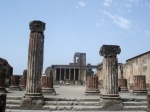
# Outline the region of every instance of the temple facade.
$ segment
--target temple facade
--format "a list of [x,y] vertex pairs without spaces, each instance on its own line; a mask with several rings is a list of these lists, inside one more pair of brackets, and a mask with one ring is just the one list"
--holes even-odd
[[64,81],[71,82],[69,83],[74,83],[74,81],[76,81],[80,84],[84,84],[86,80],[86,70],[89,69],[97,69],[97,65],[88,65],[87,67],[86,62],[86,53],[84,53],[76,52],[74,55],[73,63],[71,63],[68,65],[52,65],[51,67],[53,68],[53,72],[54,82],[57,83],[61,80]]

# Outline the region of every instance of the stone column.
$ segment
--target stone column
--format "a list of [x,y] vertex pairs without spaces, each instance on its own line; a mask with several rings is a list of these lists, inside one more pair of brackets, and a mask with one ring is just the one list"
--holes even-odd
[[127,86],[127,79],[118,79],[118,86],[121,86],[121,92],[129,92]]
[[28,58],[27,75],[27,82],[26,93],[22,100],[20,104],[21,108],[32,109],[36,109],[40,108],[41,109],[43,105],[44,99],[44,97],[42,93],[41,76],[42,75],[43,63],[44,45],[44,37],[45,23],[44,23],[40,21],[33,21],[29,24],[31,32],[30,35],[30,39],[28,53]]
[[86,90],[85,93],[91,93],[89,94],[94,93],[100,93],[98,86],[98,76],[87,76]]
[[[101,56],[104,56],[103,63],[103,74],[105,74],[104,85],[104,92],[102,92],[102,95],[100,99],[100,105],[106,110],[122,110],[123,108],[123,106],[120,99],[118,92],[118,63],[117,54],[120,54],[121,51],[120,46],[114,45],[103,45],[100,49],[99,53],[100,53]],[[115,105],[115,109],[114,107]]]
[[42,91],[44,94],[48,94],[55,93],[56,94],[55,90],[53,86],[53,69],[50,67],[49,67],[45,70],[45,74],[47,75],[43,75],[42,78]]
[[66,81],[66,68],[64,68],[64,81]]
[[136,93],[138,94],[139,93],[147,93],[146,84],[146,79],[145,75],[135,75],[134,78],[134,82],[133,91],[131,92]]
[[20,90],[19,84],[20,76],[14,75],[12,75],[11,78],[11,84],[9,88],[9,89],[14,90]]
[[59,80],[61,80],[61,67],[60,69],[60,73],[59,76],[60,74]]
[[150,94],[147,94],[147,112],[150,112]]
[[69,80],[71,80],[71,69],[69,69]]

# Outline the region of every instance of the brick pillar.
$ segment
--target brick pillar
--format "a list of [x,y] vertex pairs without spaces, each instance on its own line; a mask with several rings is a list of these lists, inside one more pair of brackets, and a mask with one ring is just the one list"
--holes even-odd
[[50,67],[48,67],[45,72],[46,75],[43,75],[42,78],[42,92],[45,94],[55,93],[56,94],[55,90],[53,86],[53,69]]
[[28,52],[28,59],[27,74],[27,78],[26,93],[23,99],[22,99],[20,104],[21,108],[25,108],[32,109],[42,108],[42,107],[44,103],[44,97],[42,93],[41,77],[43,68],[43,62],[44,44],[44,37],[45,23],[44,23],[40,21],[33,21],[29,24],[31,32],[30,34],[30,38]]
[[[104,91],[102,92],[102,96],[99,98],[101,98],[100,100],[100,104],[104,110],[117,110],[119,111],[123,109],[123,104],[122,106],[121,100],[118,93],[118,63],[117,54],[120,54],[121,51],[120,46],[114,45],[103,45],[100,49],[99,53],[100,53],[101,56],[104,56],[103,63],[103,74],[105,74],[105,79],[103,81],[104,87]],[[115,106],[117,108],[111,108]]]
[[136,75],[134,76],[134,80],[133,91],[131,92],[136,93],[147,93],[146,86],[146,77],[143,75]]
[[14,90],[20,90],[19,84],[20,76],[14,75],[12,75],[11,78],[11,84],[9,88],[9,89]]
[[85,93],[100,93],[98,86],[98,76],[87,76],[86,90]]
[[23,73],[23,75],[20,79],[20,81],[19,85],[21,89],[22,90],[26,90],[26,82],[27,74],[27,70],[24,70]]
[[128,92],[127,83],[127,79],[118,79],[118,86],[121,86],[121,92]]

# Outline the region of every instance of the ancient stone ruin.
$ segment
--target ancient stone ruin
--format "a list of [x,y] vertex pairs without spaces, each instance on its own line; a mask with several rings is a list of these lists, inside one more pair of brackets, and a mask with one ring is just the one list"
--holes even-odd
[[20,79],[20,81],[19,85],[21,90],[25,90],[26,88],[26,82],[27,74],[27,70],[24,70],[23,73],[23,75]]
[[29,25],[31,31],[30,36],[28,52],[28,58],[27,75],[27,84],[25,96],[22,99],[20,105],[21,108],[28,109],[38,109],[42,108],[42,107],[44,103],[44,97],[42,93],[41,75],[42,74],[43,66],[43,61],[44,43],[44,37],[45,23],[44,23],[41,21],[31,21]]
[[100,98],[100,104],[104,110],[122,110],[123,108],[122,101],[121,103],[120,97],[118,93],[118,63],[117,54],[120,54],[121,51],[120,46],[114,45],[103,45],[100,49],[99,54],[100,52],[100,55],[104,57],[103,62],[103,69],[104,69],[103,71],[105,75],[104,84],[104,92],[102,92],[102,96]]

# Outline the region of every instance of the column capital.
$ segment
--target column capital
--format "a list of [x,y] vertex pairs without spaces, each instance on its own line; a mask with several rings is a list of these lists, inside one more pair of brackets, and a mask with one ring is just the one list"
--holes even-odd
[[100,49],[99,53],[101,56],[108,57],[116,57],[117,54],[120,54],[121,51],[120,46],[116,45],[102,45],[102,47]]
[[45,28],[45,23],[41,21],[35,20],[33,22],[32,20],[29,24],[29,27],[31,31],[40,32],[44,32]]

